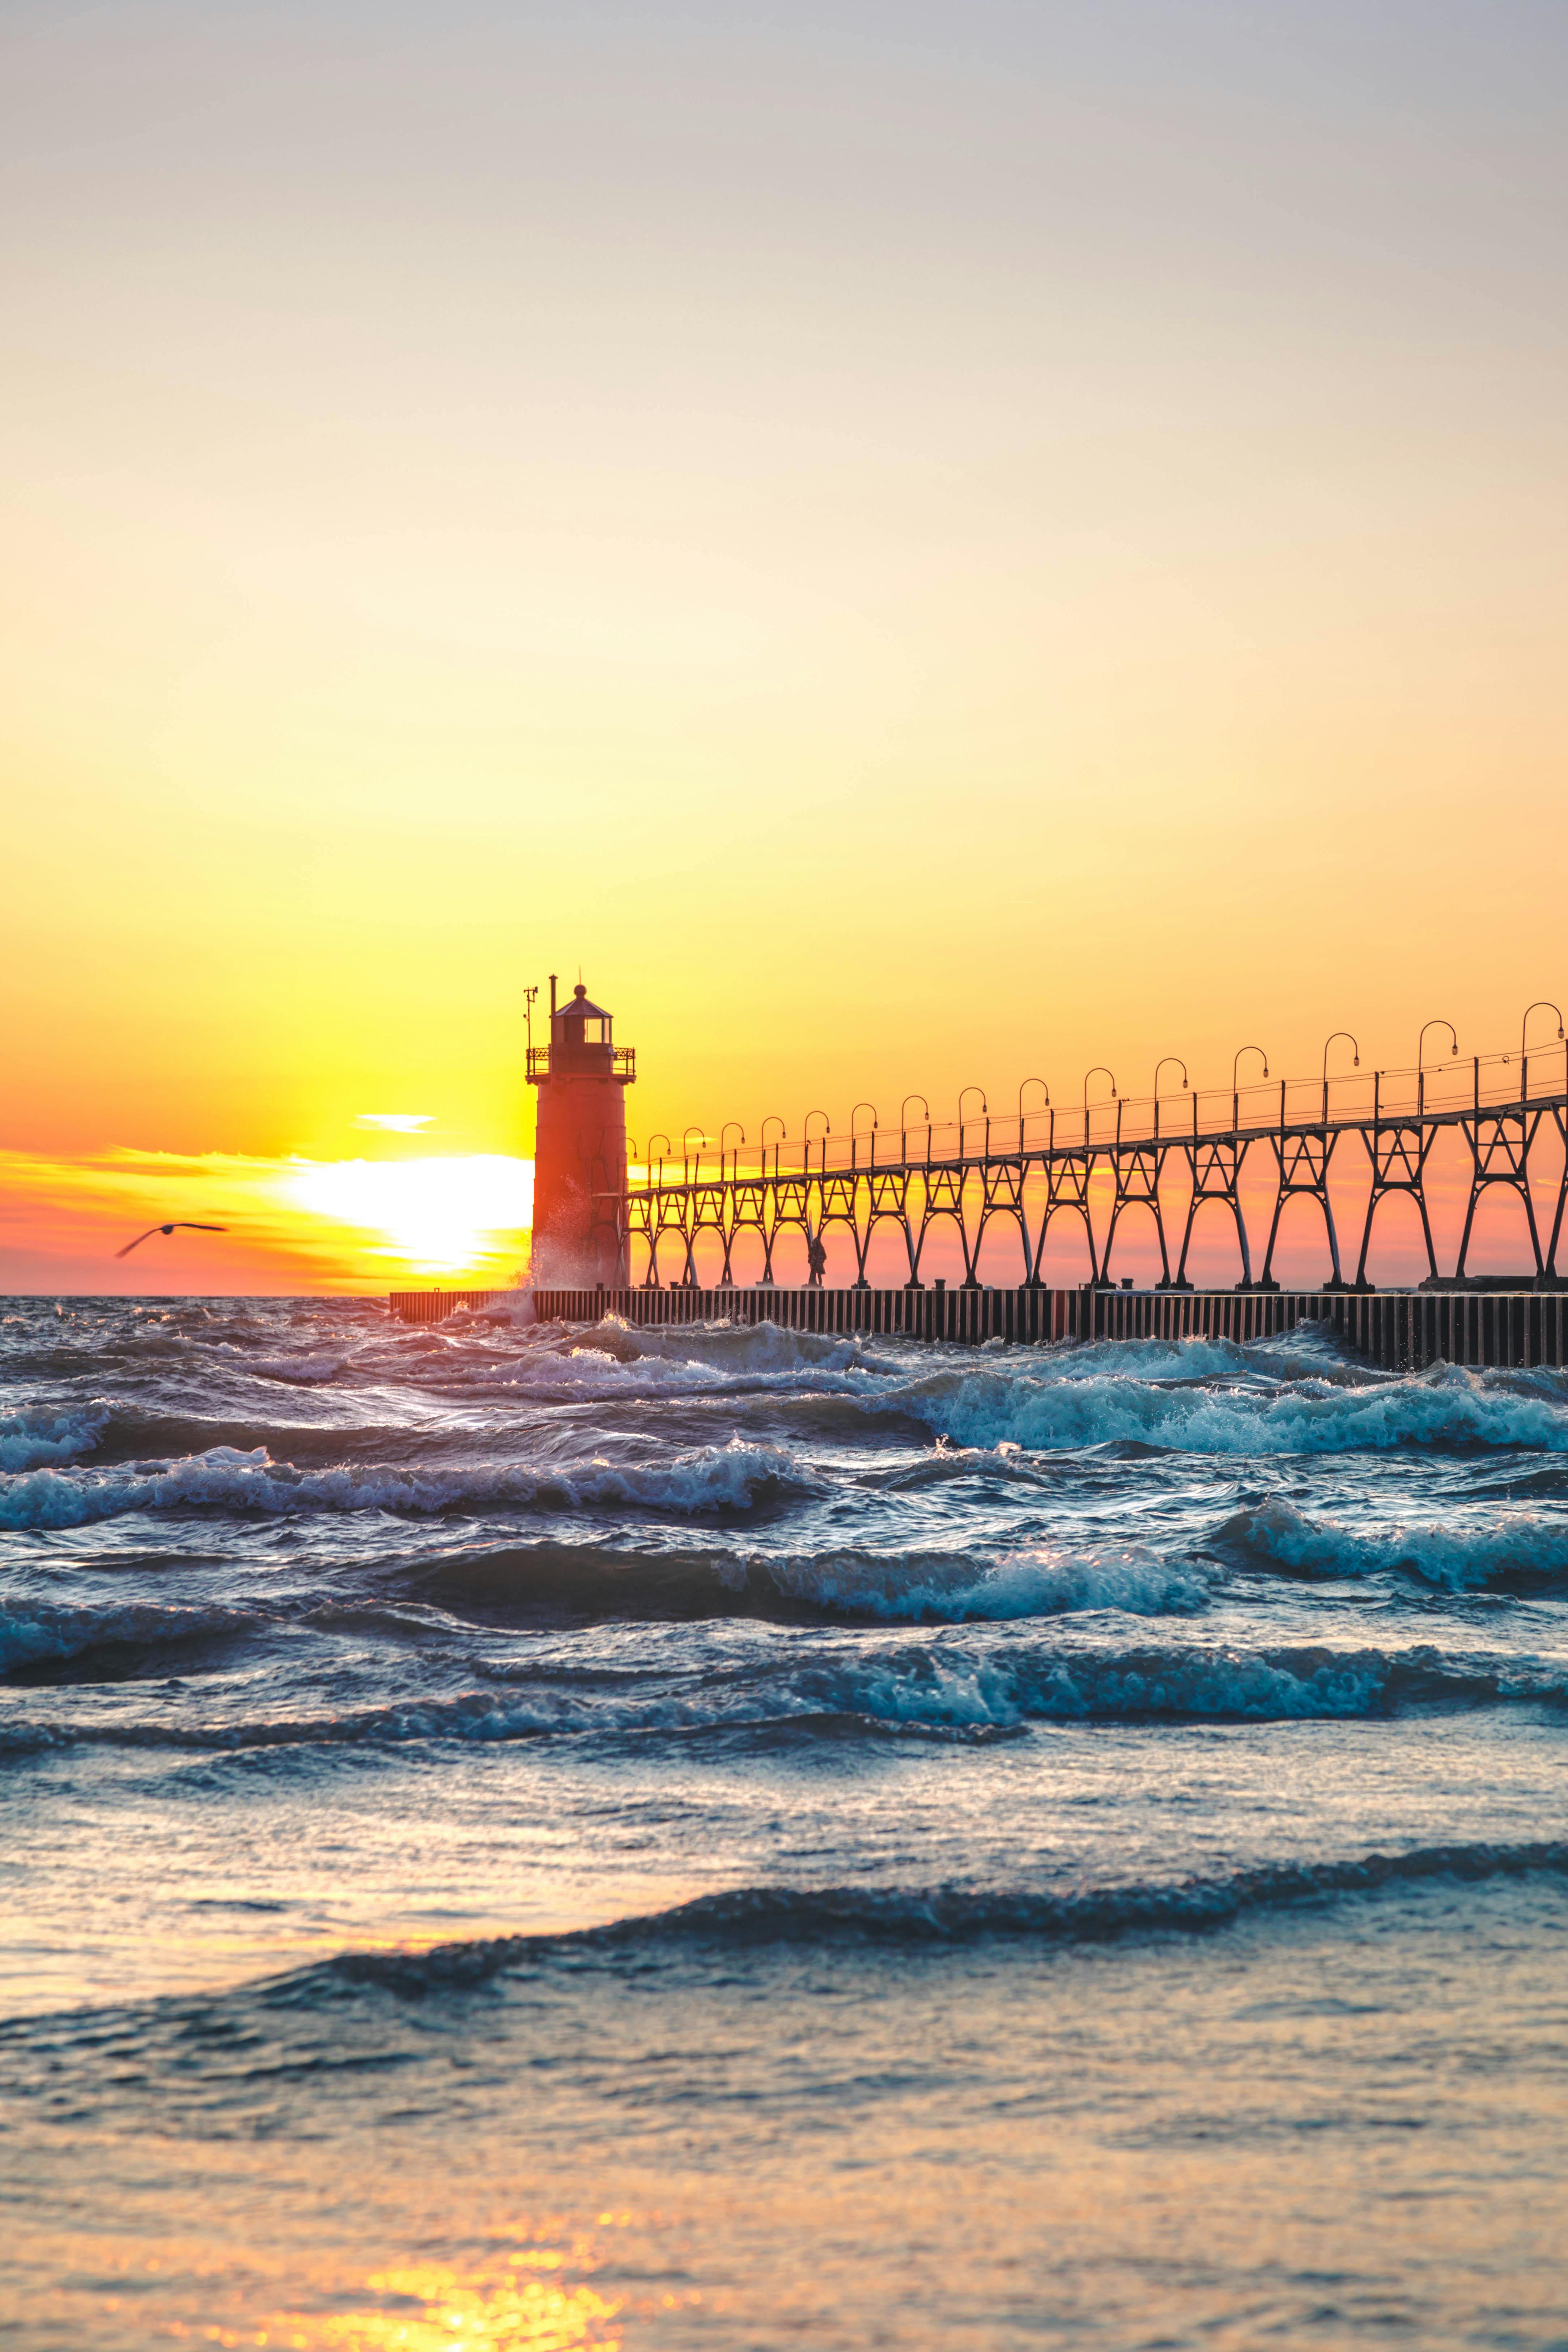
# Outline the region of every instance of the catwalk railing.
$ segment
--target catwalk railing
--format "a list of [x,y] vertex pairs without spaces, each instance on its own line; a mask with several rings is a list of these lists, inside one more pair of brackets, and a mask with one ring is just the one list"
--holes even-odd
[[[696,1284],[698,1245],[710,1234],[721,1257],[719,1288],[734,1282],[733,1252],[744,1234],[761,1241],[763,1284],[774,1281],[773,1251],[782,1236],[798,1232],[813,1250],[827,1230],[844,1228],[854,1241],[857,1287],[868,1286],[868,1257],[877,1227],[891,1222],[902,1235],[910,1286],[919,1287],[926,1243],[939,1223],[957,1231],[966,1287],[978,1287],[980,1244],[997,1220],[1016,1232],[1023,1286],[1037,1286],[1050,1225],[1062,1213],[1082,1222],[1094,1285],[1110,1284],[1118,1231],[1134,1210],[1152,1219],[1163,1288],[1184,1290],[1198,1214],[1213,1204],[1233,1222],[1245,1288],[1269,1289],[1284,1209],[1301,1199],[1321,1210],[1331,1267],[1329,1288],[1363,1287],[1377,1211],[1390,1196],[1407,1196],[1418,1211],[1431,1278],[1440,1278],[1426,1190],[1429,1154],[1445,1129],[1461,1131],[1468,1158],[1468,1197],[1453,1274],[1462,1279],[1482,1197],[1503,1187],[1522,1203],[1536,1277],[1555,1277],[1568,1195],[1568,1046],[1560,1041],[1544,1050],[1470,1057],[1418,1067],[1135,1098],[1115,1096],[1064,1109],[1047,1103],[1016,1115],[894,1129],[870,1124],[852,1133],[651,1160],[627,1192],[623,1216],[635,1278],[648,1287]],[[1335,1157],[1348,1136],[1359,1139],[1371,1179],[1353,1276],[1346,1283],[1330,1185]],[[1265,1185],[1247,1184],[1269,1223],[1259,1272],[1240,1188],[1252,1156],[1267,1160]],[[1535,1197],[1545,1160],[1549,1236],[1543,1248]],[[1171,1192],[1181,1234],[1173,1271]]]

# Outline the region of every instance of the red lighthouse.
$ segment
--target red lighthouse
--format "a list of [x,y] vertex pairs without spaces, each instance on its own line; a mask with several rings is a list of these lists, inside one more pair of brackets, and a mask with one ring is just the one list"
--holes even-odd
[[527,1081],[538,1087],[531,1280],[535,1286],[623,1286],[627,1279],[625,1213],[627,1166],[624,1087],[635,1081],[635,1050],[613,1045],[613,1016],[590,1000],[580,982],[570,1003],[557,1010],[554,975],[551,978],[551,1044],[529,1050]]

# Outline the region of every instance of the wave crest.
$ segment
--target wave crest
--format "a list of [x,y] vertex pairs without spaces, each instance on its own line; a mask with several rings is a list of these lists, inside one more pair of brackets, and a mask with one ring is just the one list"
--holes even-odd
[[374,1747],[420,1741],[500,1742],[566,1736],[613,1741],[697,1734],[770,1743],[799,1737],[987,1737],[1019,1733],[1037,1724],[1247,1723],[1369,1719],[1416,1708],[1478,1708],[1507,1704],[1568,1705],[1568,1680],[1561,1668],[1486,1655],[1447,1655],[1426,1646],[1401,1652],[1295,1646],[1248,1653],[1225,1645],[1176,1644],[1103,1651],[1037,1642],[969,1646],[939,1633],[929,1642],[843,1648],[836,1654],[794,1649],[684,1678],[578,1676],[555,1665],[503,1658],[488,1670],[489,1686],[328,1714],[106,1724],[11,1716],[0,1730],[0,1747],[17,1752],[76,1745],[225,1752],[255,1748]]
[[15,1601],[0,1605],[0,1675],[31,1664],[76,1658],[89,1651],[123,1645],[159,1646],[210,1636],[223,1636],[254,1630],[261,1622],[254,1612],[243,1609],[127,1602],[103,1607]]
[[767,1496],[816,1491],[815,1485],[782,1447],[735,1441],[726,1446],[704,1448],[663,1464],[618,1465],[601,1460],[558,1467],[503,1465],[446,1469],[347,1465],[305,1469],[273,1461],[264,1446],[247,1452],[221,1445],[181,1460],[127,1465],[114,1471],[63,1471],[45,1466],[0,1482],[0,1527],[43,1529],[72,1528],[132,1512],[207,1509],[236,1515],[287,1516],[309,1512],[382,1511],[416,1516],[509,1507],[574,1508],[608,1505],[686,1515],[751,1507]]
[[1402,1570],[1437,1589],[1458,1593],[1493,1586],[1531,1588],[1559,1584],[1568,1578],[1568,1520],[1534,1512],[1502,1512],[1468,1525],[1398,1522],[1355,1531],[1306,1513],[1283,1497],[1276,1496],[1227,1520],[1215,1540],[1304,1579],[1339,1580]]
[[1561,1381],[1522,1390],[1519,1382],[1443,1364],[1406,1379],[1352,1384],[1320,1377],[1254,1387],[1171,1384],[1098,1372],[1074,1378],[1067,1360],[1053,1360],[1054,1377],[1019,1366],[937,1370],[894,1391],[902,1408],[964,1445],[991,1448],[1008,1441],[1037,1451],[1131,1442],[1168,1451],[1244,1455],[1421,1448],[1525,1447],[1568,1452],[1568,1402]]
[[763,1617],[788,1622],[852,1620],[917,1624],[1019,1620],[1073,1612],[1113,1610],[1142,1616],[1196,1611],[1210,1598],[1208,1576],[1172,1566],[1142,1546],[1035,1546],[987,1561],[966,1552],[837,1547],[820,1551],[652,1548],[634,1549],[619,1544],[546,1541],[524,1546],[461,1551],[410,1569],[400,1580],[407,1590],[439,1606],[505,1622],[542,1613],[573,1621]]
[[68,1410],[32,1408],[0,1412],[0,1473],[19,1474],[43,1465],[68,1461],[95,1448],[110,1416],[108,1405],[97,1403]]
[[1217,1876],[1166,1883],[1133,1882],[1065,1893],[959,1888],[904,1889],[746,1887],[702,1896],[666,1911],[563,1934],[478,1939],[413,1952],[349,1952],[273,1982],[297,1995],[348,1981],[419,1997],[584,1951],[610,1956],[672,1945],[736,1947],[844,1942],[931,1948],[999,1937],[1091,1943],[1140,1932],[1200,1933],[1226,1927],[1247,1915],[1446,1881],[1472,1885],[1491,1878],[1568,1874],[1568,1843],[1545,1841],[1515,1844],[1449,1844],[1329,1860],[1271,1864]]

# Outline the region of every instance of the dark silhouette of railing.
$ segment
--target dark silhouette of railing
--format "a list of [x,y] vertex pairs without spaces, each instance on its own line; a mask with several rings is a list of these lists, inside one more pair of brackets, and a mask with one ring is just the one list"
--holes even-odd
[[636,1079],[636,1048],[596,1045],[580,1046],[548,1045],[528,1048],[526,1072],[530,1084],[552,1076],[613,1076],[629,1084]]

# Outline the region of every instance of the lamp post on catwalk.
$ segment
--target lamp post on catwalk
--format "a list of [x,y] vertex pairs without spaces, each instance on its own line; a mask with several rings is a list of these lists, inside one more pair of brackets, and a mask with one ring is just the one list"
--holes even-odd
[[614,1045],[612,1013],[590,1001],[581,981],[564,1006],[557,1006],[557,975],[550,975],[550,1044],[527,1051],[527,1081],[538,1088],[531,1281],[534,1286],[624,1286],[628,1279],[626,1216],[627,1166],[625,1087],[635,1081],[635,1050]]

